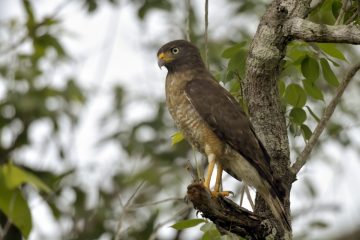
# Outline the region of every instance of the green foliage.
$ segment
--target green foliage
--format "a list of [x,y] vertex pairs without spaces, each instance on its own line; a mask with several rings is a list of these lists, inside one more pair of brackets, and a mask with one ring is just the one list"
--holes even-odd
[[[290,130],[295,136],[302,135],[305,140],[309,139],[311,135],[311,131],[308,125],[311,120],[319,121],[319,118],[313,110],[313,103],[320,100],[325,103],[325,95],[331,93],[334,87],[339,86],[339,81],[333,69],[341,67],[336,61],[347,61],[345,55],[338,48],[337,44],[323,43],[318,43],[314,44],[310,43],[295,42],[289,44],[283,70],[278,86],[280,95],[285,106],[290,109],[289,114]],[[310,115],[303,110],[305,106]],[[312,120],[307,117],[312,115]]]
[[171,141],[173,146],[174,145],[182,141],[183,139],[184,141],[184,137],[183,134],[179,131],[175,132],[171,137]]
[[310,96],[315,99],[318,100],[324,100],[324,97],[322,92],[321,89],[316,86],[315,82],[313,82],[310,80],[307,79],[302,81],[304,89],[308,96]]
[[191,228],[200,225],[198,224],[203,224],[200,228],[200,229],[203,233],[201,240],[238,240],[243,239],[232,235],[221,235],[217,228],[215,224],[206,220],[202,219],[188,219],[186,220],[182,220],[177,222],[171,226],[173,228],[177,230],[183,230]]
[[217,229],[215,224],[213,223],[206,223],[199,229],[204,233],[201,239],[202,240],[219,240],[221,237],[221,235]]
[[228,61],[227,67],[225,73],[220,80],[222,82],[225,84],[229,84],[229,90],[231,94],[235,97],[247,115],[248,113],[248,109],[245,100],[242,95],[242,79],[244,79],[246,69],[245,69],[247,54],[247,41],[243,41],[233,45],[227,48],[222,52],[221,56]]
[[[323,1],[321,5],[310,14],[310,19],[315,22],[320,23],[327,24],[331,25],[335,23],[338,12],[338,2],[341,0],[326,0],[328,1]],[[333,6],[334,4],[334,8]]]
[[21,231],[22,235],[27,238],[29,234],[32,227],[32,222],[30,210],[27,202],[23,195],[22,191],[18,188],[13,189],[13,186],[8,186],[9,182],[12,183],[8,178],[9,173],[4,173],[4,169],[3,167],[1,172],[0,170],[0,190],[1,194],[0,203],[0,210],[7,216],[8,220],[15,224],[17,228]]
[[312,134],[312,132],[308,126],[304,124],[301,124],[300,129],[301,129],[301,133],[303,137],[305,140],[309,140]]
[[359,24],[359,17],[357,13],[359,7],[359,3],[355,1],[350,1],[350,2],[347,6],[344,16],[340,16],[343,1],[339,0],[325,0],[327,1],[322,1],[322,2],[315,10],[311,12],[310,17],[311,20],[320,23],[326,24],[333,25],[338,18],[340,17],[339,22],[341,24],[347,24],[351,23],[355,24]]
[[22,185],[23,184],[27,183],[32,185],[38,189],[43,191],[47,193],[51,193],[51,189],[42,181],[34,175],[10,163],[1,166],[0,169],[5,180],[5,183],[9,189],[13,189],[18,187]]
[[[50,194],[52,191],[46,183],[31,173],[12,164],[13,163],[8,163],[0,166],[0,190],[1,194],[0,203],[0,209],[9,219],[21,232],[23,236],[28,237],[29,234],[32,227],[32,222],[30,209],[28,203],[21,190],[23,185],[27,184],[31,185],[40,191],[42,191],[47,194]],[[61,178],[66,175],[56,176],[57,179]]]
[[142,20],[144,20],[145,17],[151,10],[158,9],[169,11],[172,9],[172,5],[170,1],[164,0],[137,0],[133,2],[136,2],[140,4],[140,6],[137,11],[138,13],[138,17]]
[[171,226],[173,228],[177,230],[181,230],[189,228],[194,227],[202,223],[208,222],[206,220],[202,219],[188,219],[186,220],[182,220],[177,222]]
[[302,108],[298,108],[294,107],[290,112],[289,117],[290,115],[290,119],[292,122],[297,124],[300,125],[305,121],[307,117],[306,113]]
[[331,57],[341,60],[346,61],[346,59],[344,55],[341,51],[337,49],[336,44],[330,43],[319,43],[315,44],[321,49],[321,51]]
[[[18,233],[27,238],[32,228],[32,220],[26,192],[28,191],[35,192],[46,202],[53,211],[55,216],[63,215],[55,203],[58,192],[59,182],[72,171],[63,174],[41,171],[32,166],[20,167],[19,163],[23,158],[19,151],[32,145],[29,133],[41,121],[46,121],[50,126],[51,130],[46,138],[54,140],[59,137],[61,130],[61,121],[68,120],[69,126],[75,126],[79,114],[78,109],[86,100],[84,92],[80,87],[75,79],[63,79],[61,88],[51,83],[56,67],[69,59],[68,54],[61,42],[59,32],[61,21],[51,16],[44,16],[41,20],[36,15],[31,1],[22,0],[23,8],[26,17],[25,22],[21,22],[17,19],[2,23],[4,33],[0,38],[2,56],[0,58],[0,82],[2,90],[0,105],[0,133],[11,132],[10,141],[0,140],[0,190],[1,194],[0,205],[2,215],[1,228],[11,223],[10,231],[5,235],[5,239],[21,239],[14,232]],[[54,151],[60,158],[64,158],[63,147],[59,144]],[[7,41],[6,36],[14,36],[14,41]],[[34,188],[23,187],[30,185]]]
[[315,122],[319,122],[320,120],[320,118],[313,112],[309,106],[306,106],[306,107],[310,114],[314,119],[315,120],[317,121]]
[[285,92],[285,98],[287,102],[288,103],[293,106],[296,107],[300,107],[300,108],[304,106],[307,100],[307,96],[303,88],[297,84],[293,83],[287,86]]
[[93,13],[98,9],[99,5],[99,3],[102,3],[106,1],[113,5],[116,5],[118,2],[118,0],[82,0],[84,5],[86,9],[89,13]]
[[278,82],[278,86],[279,96],[283,97],[285,92],[286,86],[284,81],[280,80]]
[[239,43],[234,45],[224,50],[222,54],[222,57],[229,60],[227,67],[227,72],[226,80],[224,81],[228,81],[233,78],[234,75],[240,80],[244,78],[245,74],[245,64],[247,56],[247,51],[246,46],[247,42],[241,42]]
[[246,42],[241,42],[239,43],[238,43],[228,48],[223,51],[222,56],[223,58],[230,59],[243,50],[243,49],[246,45]]
[[325,79],[331,86],[337,87],[339,84],[339,82],[336,76],[332,70],[327,60],[323,58],[320,59],[322,70],[322,72]]
[[318,79],[319,75],[319,65],[317,61],[313,58],[312,57],[307,55],[307,56],[304,57],[301,63],[301,71],[304,77],[311,82],[315,82]]

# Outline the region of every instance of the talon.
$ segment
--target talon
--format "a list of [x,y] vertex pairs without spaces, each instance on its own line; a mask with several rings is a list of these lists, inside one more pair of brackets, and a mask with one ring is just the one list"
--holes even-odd
[[222,173],[223,169],[220,163],[217,164],[217,172],[215,184],[214,191],[211,191],[210,186],[211,176],[214,169],[215,163],[216,163],[214,154],[209,154],[208,158],[209,162],[208,170],[207,175],[204,181],[205,182],[201,181],[201,182],[204,186],[211,194],[211,196],[215,198],[220,196],[222,197],[226,197],[231,195],[234,196],[234,193],[231,191],[220,191],[222,178]]

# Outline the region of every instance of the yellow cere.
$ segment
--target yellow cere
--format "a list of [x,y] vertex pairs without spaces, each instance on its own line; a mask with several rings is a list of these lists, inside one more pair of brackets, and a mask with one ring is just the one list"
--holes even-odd
[[164,58],[165,60],[165,55],[162,51],[158,56],[158,58],[163,60]]

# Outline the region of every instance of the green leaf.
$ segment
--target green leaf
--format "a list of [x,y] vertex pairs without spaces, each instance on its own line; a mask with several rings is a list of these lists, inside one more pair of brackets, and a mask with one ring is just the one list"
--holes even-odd
[[[66,87],[64,90],[64,92],[67,98],[67,100],[78,101],[76,102],[84,103],[84,102],[86,98],[81,89],[76,82],[77,81],[73,79],[69,79]],[[119,100],[118,98],[117,100]]]
[[246,44],[248,42],[244,41],[242,42],[241,42],[230,47],[224,50],[221,56],[224,58],[228,58],[227,59],[231,58],[235,55],[240,51],[241,51]]
[[309,140],[312,134],[312,132],[308,126],[304,124],[303,124],[300,126],[301,132],[305,140]]
[[209,231],[205,232],[201,239],[202,240],[221,240],[221,235],[218,231],[212,230],[213,231]]
[[33,185],[34,187],[47,193],[51,193],[51,189],[42,181],[34,175],[22,169],[17,167],[10,163],[3,165],[0,169],[0,171],[3,175],[5,179],[5,183],[6,185],[9,189],[13,189],[25,183],[27,183]]
[[217,229],[214,223],[210,222],[207,222],[207,223],[201,226],[200,229],[203,233],[204,232],[212,230],[217,230]]
[[317,23],[327,24],[332,25],[335,23],[336,19],[333,14],[332,8],[333,0],[325,0],[327,1],[322,1],[322,3],[320,3],[320,7],[316,8],[315,9],[315,10],[310,13],[311,19],[313,21]]
[[138,9],[138,17],[142,20],[144,20],[145,16],[152,10],[157,10],[155,9],[164,10],[171,10],[172,8],[172,4],[170,1],[158,0],[150,0],[146,1],[141,1],[143,2],[142,6]]
[[10,189],[6,184],[6,177],[1,170],[0,173],[0,191],[1,195],[0,200],[0,208],[4,213],[11,221],[15,225],[19,228],[24,237],[26,238],[28,237],[32,227],[32,220],[30,210],[28,206],[27,202],[24,198],[21,191],[18,189]]
[[225,78],[225,79],[221,82],[226,83],[234,79],[235,77],[235,72],[233,71],[227,71]]
[[342,60],[347,61],[344,55],[341,51],[337,49],[335,44],[331,43],[317,43],[318,47],[324,52],[332,57]]
[[309,106],[306,106],[307,109],[313,118],[318,122],[320,121],[320,119],[312,110]]
[[286,54],[291,60],[292,64],[296,65],[300,65],[303,59],[307,56],[306,51],[304,51],[304,46],[305,44],[301,42],[292,42],[288,45]]
[[229,92],[236,98],[239,94],[240,89],[241,91],[241,86],[240,81],[239,81],[236,79],[234,79],[234,80],[230,82],[230,87]]
[[44,25],[50,26],[59,24],[60,22],[60,20],[55,18],[49,17],[45,17],[43,21],[44,23]]
[[186,220],[183,220],[179,221],[171,226],[173,228],[177,230],[181,230],[197,226],[198,224],[207,222],[206,220],[202,219],[190,219]]
[[301,65],[301,71],[304,77],[314,82],[318,79],[319,75],[319,65],[317,61],[313,58],[309,56],[307,56],[302,60]]
[[238,73],[241,79],[243,79],[245,75],[245,67],[247,55],[247,52],[244,50],[239,50],[235,55],[231,57],[228,63],[228,67],[227,70],[229,71],[233,71]]
[[303,83],[304,88],[307,94],[313,98],[319,100],[324,100],[324,97],[322,92],[315,84],[315,83],[306,79],[302,81]]
[[319,221],[314,221],[310,223],[310,226],[313,228],[321,229],[325,229],[328,228],[329,224],[321,220],[317,220]]
[[39,178],[49,186],[52,190],[52,191],[56,191],[60,186],[59,185],[62,180],[75,172],[75,169],[70,169],[65,172],[60,174],[58,173],[54,173],[50,171],[42,171],[30,169],[27,169],[28,172],[31,173]]
[[27,15],[27,26],[30,33],[32,33],[35,25],[35,18],[33,8],[30,1],[28,0],[23,0],[22,2],[25,9],[25,11]]
[[86,0],[85,3],[86,7],[88,12],[91,13],[95,11],[97,9],[98,5],[97,1],[95,0]]
[[172,146],[173,145],[174,145],[184,140],[184,138],[183,134],[179,131],[175,132],[171,137]]
[[322,58],[320,60],[322,68],[323,75],[326,81],[332,86],[337,87],[339,84],[339,82],[336,76],[329,65],[329,64],[326,59]]
[[332,6],[332,11],[334,18],[336,18],[337,19],[339,15],[341,7],[342,7],[342,3],[339,1],[333,1],[332,5],[331,8]]
[[293,122],[299,125],[301,125],[304,121],[305,123],[305,121],[307,117],[306,113],[303,109],[299,108],[293,108],[290,113],[289,115],[292,121]]
[[67,54],[66,53],[64,49],[58,39],[52,35],[48,34],[43,34],[37,38],[35,44],[45,49],[49,47],[51,47],[57,52],[58,56],[63,57]]
[[337,123],[336,123],[332,122],[334,123],[329,123],[327,127],[327,129],[328,135],[333,136],[338,136],[341,131],[343,130],[343,126]]
[[297,84],[293,84],[295,83],[288,85],[285,91],[285,100],[286,100],[288,104],[292,105],[292,106],[301,108],[305,105],[307,98],[306,94],[303,88]]
[[221,236],[221,235],[214,224],[210,222],[206,223],[200,228],[200,230],[205,233],[204,234],[201,239],[202,240],[220,240]]

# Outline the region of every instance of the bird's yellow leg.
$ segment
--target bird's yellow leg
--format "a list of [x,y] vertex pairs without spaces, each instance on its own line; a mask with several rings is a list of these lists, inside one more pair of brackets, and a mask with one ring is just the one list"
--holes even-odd
[[220,191],[220,187],[222,179],[222,173],[223,169],[221,165],[222,164],[217,164],[217,172],[215,185],[214,190],[214,192],[218,192]]
[[215,163],[215,155],[213,154],[211,154],[208,156],[209,164],[206,177],[205,180],[204,186],[208,189],[210,190],[210,184],[212,173],[214,169]]
[[230,194],[230,192],[228,191],[220,191],[220,188],[222,180],[222,174],[223,170],[222,165],[218,163],[217,166],[217,172],[215,185],[214,190],[212,193],[212,195],[216,197],[217,196],[221,195],[222,196],[229,196]]

